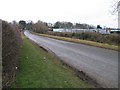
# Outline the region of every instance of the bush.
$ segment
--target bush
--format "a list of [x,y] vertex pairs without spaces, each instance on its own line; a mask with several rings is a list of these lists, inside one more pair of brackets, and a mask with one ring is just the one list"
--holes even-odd
[[107,43],[113,45],[118,45],[118,44],[120,41],[118,35],[119,34],[114,34],[106,35],[93,32],[85,32],[81,33],[78,33],[77,37],[79,34],[79,39],[88,40],[102,43]]
[[57,36],[67,37],[80,39],[93,41],[103,43],[107,43],[113,45],[118,45],[120,42],[120,38],[119,40],[120,35],[119,37],[118,34],[116,34],[104,35],[99,33],[93,32],[85,32],[77,33],[63,32],[49,32],[46,34]]
[[35,29],[33,31],[35,32],[44,34],[45,33],[48,31],[48,27],[47,27],[46,23],[42,22],[43,21],[39,21],[33,25],[33,29]]
[[10,86],[10,85],[12,82],[15,76],[16,72],[16,68],[18,64],[19,61],[18,60],[19,51],[22,40],[21,41],[20,33],[17,27],[18,26],[8,24],[7,22],[3,21],[2,22],[2,64],[3,68],[2,71],[3,69],[2,76],[2,84],[3,88],[6,87]]

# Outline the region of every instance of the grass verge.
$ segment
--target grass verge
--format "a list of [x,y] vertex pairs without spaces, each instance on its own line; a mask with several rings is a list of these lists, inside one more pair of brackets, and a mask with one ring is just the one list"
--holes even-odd
[[61,64],[61,62],[53,57],[47,52],[40,48],[36,45],[31,43],[26,37],[22,37],[23,41],[23,44],[21,48],[20,61],[20,63],[17,74],[15,81],[12,86],[12,88],[92,88],[93,86],[81,80],[77,77],[74,75],[74,71],[73,71],[65,66]]
[[84,40],[71,38],[65,37],[56,36],[44,34],[40,34],[33,32],[31,32],[31,33],[42,36],[51,38],[61,40],[72,42],[77,43],[83,44],[87,45],[94,46],[102,48],[109,49],[117,51],[120,51],[118,47],[119,46],[113,45],[112,45],[105,43],[100,43],[92,41]]

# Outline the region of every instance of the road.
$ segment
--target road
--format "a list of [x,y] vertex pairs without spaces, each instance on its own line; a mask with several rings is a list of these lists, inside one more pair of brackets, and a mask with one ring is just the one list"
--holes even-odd
[[68,42],[60,40],[53,39],[45,37],[39,36],[32,34],[28,31],[25,31],[24,33],[27,37],[35,42],[41,46],[45,48],[49,49],[53,52],[66,63],[72,67],[73,67],[79,70],[84,72],[89,76],[94,79],[100,84],[104,87],[111,88],[118,88],[118,53],[117,51],[109,50],[101,48],[91,46],[80,44]]

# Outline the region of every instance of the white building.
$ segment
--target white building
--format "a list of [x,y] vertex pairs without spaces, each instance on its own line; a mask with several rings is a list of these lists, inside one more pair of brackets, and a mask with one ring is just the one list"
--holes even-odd
[[120,0],[118,3],[118,28],[120,28]]

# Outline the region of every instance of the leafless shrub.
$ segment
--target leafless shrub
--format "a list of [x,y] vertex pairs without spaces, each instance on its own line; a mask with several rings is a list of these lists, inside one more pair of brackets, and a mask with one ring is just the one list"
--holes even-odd
[[119,35],[117,34],[104,35],[94,32],[86,32],[76,33],[62,32],[47,32],[47,34],[57,36],[67,37],[80,39],[93,41],[102,43],[106,43],[114,45],[118,45],[120,42]]
[[33,25],[33,28],[35,32],[39,33],[43,33],[47,32],[48,28],[46,24],[47,23],[41,22],[43,21],[39,21]]
[[8,22],[2,21],[2,64],[3,68],[2,77],[2,82],[3,88],[6,87],[10,86],[10,85],[12,82],[15,76],[16,72],[16,68],[17,66],[19,61],[18,60],[19,51],[20,47],[22,41],[21,40],[20,33],[17,27],[17,26],[10,24],[6,23]]

